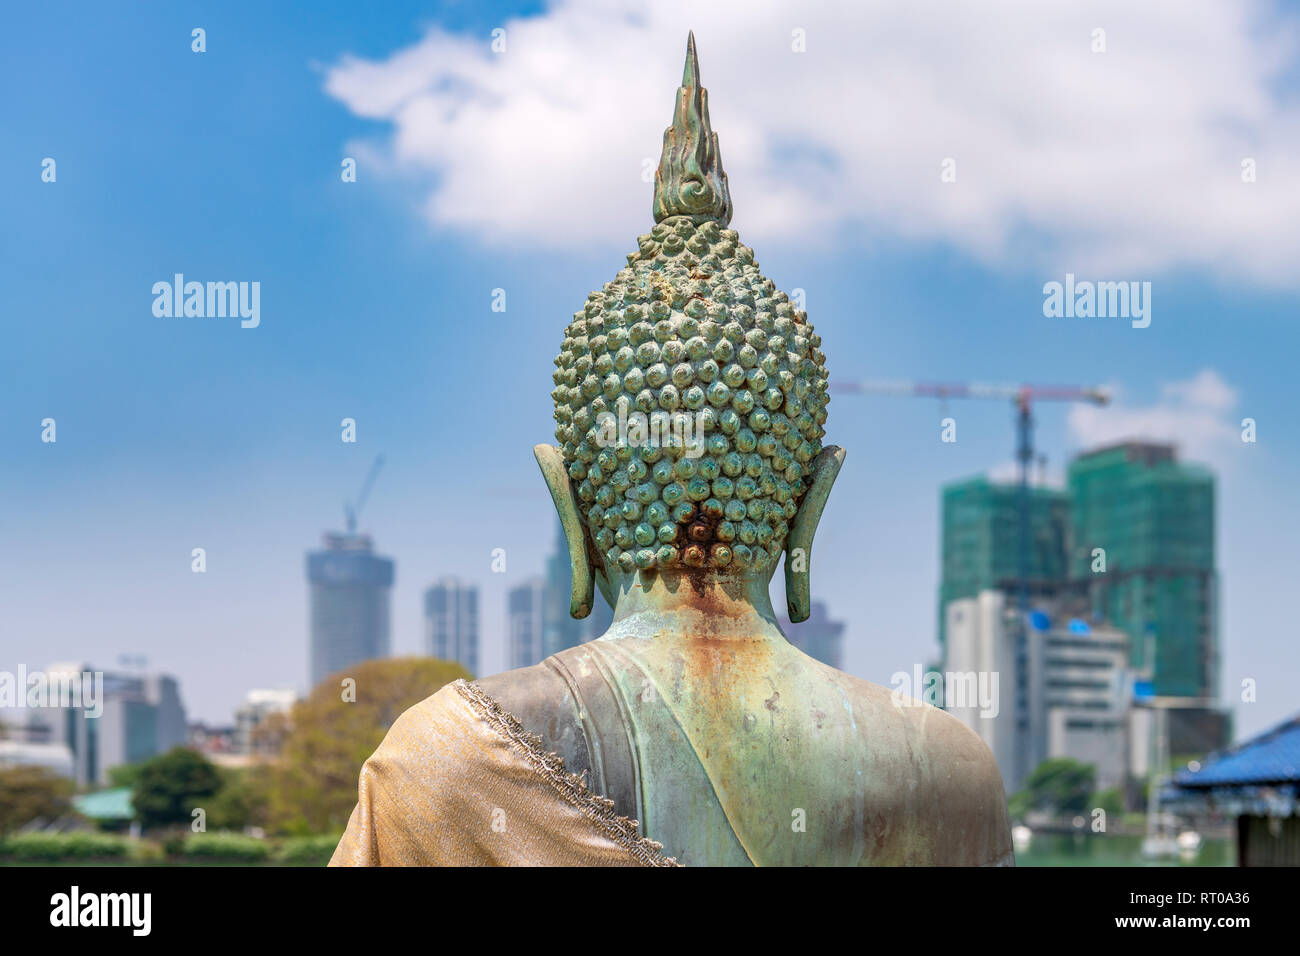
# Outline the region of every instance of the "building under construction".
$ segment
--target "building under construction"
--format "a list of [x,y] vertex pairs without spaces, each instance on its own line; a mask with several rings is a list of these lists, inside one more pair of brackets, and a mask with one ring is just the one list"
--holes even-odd
[[1128,634],[1133,669],[1150,676],[1155,696],[1216,697],[1218,660],[1214,518],[1214,478],[1207,469],[1177,461],[1172,445],[1130,442],[1080,454],[1069,465],[1067,490],[1029,487],[1026,580],[1020,580],[1020,487],[978,477],[943,487],[942,567],[939,598],[940,644],[944,644],[944,609],[948,603],[994,589],[1012,592],[1023,586],[1030,595],[1072,592],[1088,596],[1093,615]]
[[[994,669],[1004,675],[997,726],[971,721],[977,731],[1003,748],[998,761],[1009,789],[1016,789],[1043,755],[1042,722],[1033,673],[1034,627],[1050,629],[1065,619],[1082,631],[1112,630],[1124,643],[1126,659],[1107,665],[1107,678],[1127,683],[1129,773],[1138,780],[1150,773],[1147,738],[1160,737],[1160,752],[1168,756],[1201,754],[1224,745],[1230,732],[1226,715],[1216,708],[1218,659],[1214,522],[1214,477],[1204,468],[1179,462],[1171,445],[1131,442],[1083,453],[1070,464],[1066,490],[995,483],[981,477],[950,484],[943,489],[942,571],[939,592],[939,637],[949,669]],[[1099,720],[1091,745],[1111,747],[1118,714]],[[1086,690],[1074,676],[1059,678],[1076,691]],[[1070,719],[1081,729],[1086,722],[1076,714]]]
[[1177,461],[1173,445],[1130,442],[1081,454],[1068,467],[1071,526],[1069,576],[1084,586],[1095,614],[1130,635],[1131,664],[1137,671],[1150,674],[1155,696],[1213,698],[1217,695],[1218,658],[1214,515],[1215,481],[1209,470]]
[[[942,493],[942,562],[938,612],[940,645],[946,644],[946,608],[954,600],[973,598],[987,590],[1014,592],[1019,587],[1021,487],[1013,483],[995,483],[982,476],[944,486]],[[1070,523],[1068,494],[1058,489],[1034,486],[1027,489],[1029,526],[1026,588],[1031,595],[1057,590],[1067,577],[1067,552]]]

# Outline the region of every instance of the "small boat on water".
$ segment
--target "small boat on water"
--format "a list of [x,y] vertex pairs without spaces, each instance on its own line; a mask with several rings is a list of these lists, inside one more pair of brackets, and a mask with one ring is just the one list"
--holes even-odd
[[1142,856],[1148,859],[1160,859],[1169,858],[1177,855],[1179,848],[1175,839],[1167,835],[1157,833],[1144,838],[1141,849]]
[[1156,833],[1144,838],[1142,845],[1142,856],[1151,859],[1171,858],[1177,856],[1187,859],[1194,857],[1199,851],[1203,843],[1203,838],[1197,831],[1188,829],[1181,832],[1175,837],[1165,833]]
[[1028,849],[1031,843],[1033,835],[1033,831],[1028,826],[1022,825],[1017,825],[1012,828],[1011,832],[1014,850],[1021,851]]

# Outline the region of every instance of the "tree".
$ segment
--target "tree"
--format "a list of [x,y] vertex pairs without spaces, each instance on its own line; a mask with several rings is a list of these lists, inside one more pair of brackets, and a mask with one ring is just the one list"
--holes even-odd
[[132,803],[141,824],[146,827],[188,824],[193,818],[194,808],[205,808],[221,789],[222,781],[217,768],[201,754],[188,748],[178,747],[142,763],[132,792]]
[[269,792],[264,780],[267,768],[261,766],[237,769],[221,769],[222,787],[208,805],[207,825],[209,829],[239,831],[251,826],[264,826],[266,822],[267,805]]
[[1013,817],[1021,817],[1029,811],[1044,811],[1060,816],[1072,816],[1085,813],[1090,807],[1090,797],[1093,792],[1095,772],[1094,767],[1069,758],[1052,758],[1042,762],[1028,777],[1023,791],[1013,796],[1009,802],[1009,809]]
[[1091,808],[1100,808],[1104,810],[1108,817],[1120,818],[1124,811],[1124,798],[1120,787],[1112,787],[1104,790],[1100,790],[1092,794],[1089,803]]
[[52,820],[71,812],[71,797],[75,787],[71,781],[44,767],[28,765],[0,768],[0,839],[21,826],[37,819]]
[[107,770],[108,785],[113,788],[119,788],[124,787],[134,789],[140,773],[142,763],[116,765]]
[[430,658],[368,660],[322,681],[307,698],[296,704],[290,717],[291,730],[285,740],[281,760],[270,769],[269,823],[278,832],[299,834],[326,833],[343,829],[356,802],[358,777],[362,764],[373,753],[395,720],[405,711],[450,681],[471,676],[458,664]]

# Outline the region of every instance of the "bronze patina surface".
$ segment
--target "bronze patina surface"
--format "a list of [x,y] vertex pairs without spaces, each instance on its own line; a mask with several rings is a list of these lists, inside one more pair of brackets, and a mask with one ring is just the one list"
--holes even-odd
[[[681,863],[711,865],[1009,864],[1013,862],[1003,786],[991,755],[975,734],[944,712],[827,667],[791,646],[780,632],[767,592],[782,553],[791,621],[807,618],[813,539],[845,452],[823,442],[827,403],[825,355],[807,316],[761,274],[751,251],[728,226],[733,208],[691,36],[682,82],[655,182],[654,225],[613,281],[592,294],[567,329],[554,376],[558,447],[540,445],[534,450],[566,533],[573,570],[572,614],[586,617],[598,585],[616,610],[604,637],[556,655],[536,666],[483,679],[478,686],[628,818]],[[618,418],[633,418],[631,429],[612,428]]]

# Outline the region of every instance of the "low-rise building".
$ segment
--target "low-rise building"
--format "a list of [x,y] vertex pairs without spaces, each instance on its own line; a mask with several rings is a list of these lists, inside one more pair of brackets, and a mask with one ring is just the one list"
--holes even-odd
[[1186,814],[1218,813],[1236,818],[1238,866],[1300,866],[1300,714],[1284,723],[1256,737],[1194,763],[1174,775],[1173,784],[1162,797],[1163,809]]

